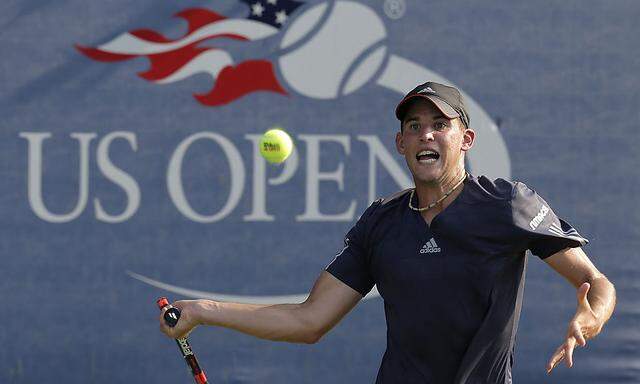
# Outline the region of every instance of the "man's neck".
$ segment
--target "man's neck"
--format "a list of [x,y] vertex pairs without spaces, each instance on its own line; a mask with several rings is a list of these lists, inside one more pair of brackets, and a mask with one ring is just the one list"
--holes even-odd
[[435,212],[439,212],[445,209],[459,194],[462,190],[462,183],[459,182],[466,176],[466,172],[464,168],[458,168],[455,172],[445,175],[439,180],[435,180],[430,183],[416,183],[416,193],[419,207],[425,207],[442,198],[445,194],[450,193],[448,197],[431,209]]

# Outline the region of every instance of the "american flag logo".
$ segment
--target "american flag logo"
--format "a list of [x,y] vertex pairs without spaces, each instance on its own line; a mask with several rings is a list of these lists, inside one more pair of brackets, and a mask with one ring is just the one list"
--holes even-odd
[[293,12],[304,3],[291,0],[238,0],[249,5],[248,14],[245,18],[229,18],[207,9],[201,8],[186,9],[174,15],[185,20],[188,24],[188,30],[184,36],[171,40],[155,30],[141,29],[126,32],[97,47],[75,46],[81,53],[94,60],[104,62],[117,62],[142,57],[148,58],[150,65],[149,69],[138,74],[142,79],[159,84],[166,84],[179,81],[198,73],[207,73],[213,78],[214,84],[211,90],[204,94],[193,94],[202,105],[215,106],[227,104],[247,94],[258,91],[267,91],[286,95],[287,93],[276,77],[273,63],[265,59],[255,59],[242,61],[236,64],[228,51],[210,46],[221,39],[231,39],[239,42],[256,41],[278,34]]

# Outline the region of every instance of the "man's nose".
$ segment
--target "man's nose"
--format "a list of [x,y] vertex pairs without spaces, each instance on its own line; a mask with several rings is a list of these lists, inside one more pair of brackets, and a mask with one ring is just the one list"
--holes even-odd
[[434,139],[433,130],[427,128],[423,130],[420,136],[420,139],[423,141],[434,141]]

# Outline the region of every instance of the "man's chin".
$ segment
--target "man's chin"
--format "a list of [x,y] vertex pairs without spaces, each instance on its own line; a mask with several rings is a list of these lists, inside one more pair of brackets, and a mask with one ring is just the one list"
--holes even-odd
[[414,181],[418,184],[436,184],[440,178],[441,174],[440,170],[434,169],[426,173],[425,170],[421,170],[421,172],[416,172],[414,175]]

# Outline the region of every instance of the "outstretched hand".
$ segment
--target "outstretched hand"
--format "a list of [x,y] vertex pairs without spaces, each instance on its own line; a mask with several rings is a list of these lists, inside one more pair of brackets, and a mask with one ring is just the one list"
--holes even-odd
[[590,288],[590,284],[585,282],[579,288],[577,292],[577,301],[578,303],[576,313],[569,324],[567,334],[564,343],[559,346],[548,363],[546,368],[548,375],[563,359],[568,368],[573,367],[573,354],[574,348],[578,345],[582,347],[586,347],[586,341],[594,337],[600,333],[604,323],[596,314],[587,300],[587,296]]

